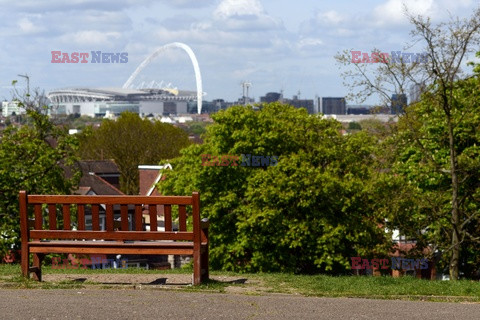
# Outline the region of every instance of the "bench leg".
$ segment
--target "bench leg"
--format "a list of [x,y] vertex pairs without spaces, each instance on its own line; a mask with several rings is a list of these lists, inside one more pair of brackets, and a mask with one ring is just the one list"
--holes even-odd
[[196,251],[194,248],[193,261],[193,285],[197,285],[201,284],[201,258],[200,249],[199,247]]
[[23,243],[22,242],[21,259],[21,268],[22,274],[25,278],[29,278],[29,251],[28,246]]
[[34,254],[33,259],[33,270],[34,274],[33,278],[38,281],[42,281],[42,275],[41,270],[42,262],[44,258],[44,254]]
[[202,283],[208,281],[209,279],[209,264],[208,253],[209,255],[208,249],[208,245],[203,247],[202,248],[201,259],[201,273],[200,280]]

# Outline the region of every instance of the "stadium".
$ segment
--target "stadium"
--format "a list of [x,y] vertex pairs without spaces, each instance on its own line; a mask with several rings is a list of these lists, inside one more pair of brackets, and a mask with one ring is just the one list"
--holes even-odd
[[63,114],[68,115],[72,114],[85,115],[93,117],[103,117],[107,115],[118,115],[125,111],[129,111],[137,113],[141,115],[163,115],[193,113],[197,113],[197,92],[167,88],[158,89],[156,88],[140,89],[120,88],[68,88],[50,91],[47,96],[51,100],[52,112],[59,115]]

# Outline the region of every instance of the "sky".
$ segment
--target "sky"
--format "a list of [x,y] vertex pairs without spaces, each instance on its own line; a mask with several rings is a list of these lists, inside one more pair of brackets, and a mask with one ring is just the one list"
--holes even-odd
[[[384,51],[422,52],[422,48],[403,50],[412,40],[409,34],[412,28],[402,10],[403,4],[413,13],[431,17],[433,22],[448,21],[450,16],[468,17],[478,3],[472,0],[365,0],[361,1],[287,0],[121,0],[114,1],[94,0],[55,0],[47,1],[29,0],[15,1],[0,0],[0,100],[11,99],[12,80],[18,80],[17,87],[22,90],[27,84],[18,74],[30,76],[30,87],[47,91],[70,87],[121,87],[141,62],[157,49],[172,42],[182,42],[192,49],[199,63],[206,100],[221,99],[235,101],[242,96],[242,82],[250,82],[249,96],[257,100],[268,92],[283,92],[285,98],[300,94],[301,99],[313,99],[317,97],[340,97],[348,95],[348,88],[343,85],[342,70],[333,57],[344,49],[368,52],[375,48]],[[155,81],[163,86],[187,90],[196,90],[195,77],[191,61],[184,50],[173,48],[164,51],[140,73],[132,85],[137,86]],[[52,63],[52,51],[60,51],[70,56],[74,52],[128,53],[127,63],[91,63],[91,57],[84,63]]]

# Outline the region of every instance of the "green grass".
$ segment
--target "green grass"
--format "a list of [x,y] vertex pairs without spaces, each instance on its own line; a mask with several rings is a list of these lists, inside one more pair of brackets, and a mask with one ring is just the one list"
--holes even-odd
[[[341,276],[337,277],[322,275],[315,275],[311,276],[305,275],[279,274],[265,274],[259,275],[265,283],[266,287],[270,287],[272,292],[298,293],[311,296],[352,297],[379,298],[396,298],[420,300],[444,300],[448,297],[449,300],[456,300],[455,297],[461,300],[480,301],[480,282],[476,281],[462,280],[454,282],[446,281],[437,281],[423,280],[408,276],[398,278],[394,278],[389,276],[373,277],[365,276]],[[463,298],[468,296],[468,300]]]
[[[454,282],[446,281],[429,281],[406,276],[402,278],[361,276],[340,276],[336,277],[323,275],[297,275],[282,273],[241,274],[229,272],[211,271],[212,280],[199,286],[179,286],[180,290],[211,292],[234,292],[246,294],[286,293],[310,296],[339,297],[355,297],[389,299],[444,301],[459,301],[480,302],[480,282],[476,281],[462,280]],[[66,280],[55,282],[38,282],[20,277],[20,265],[0,264],[0,288],[34,288],[49,289],[70,288],[75,289],[93,286],[97,288],[112,288],[116,287],[87,281],[82,283],[71,280]],[[164,270],[146,270],[139,268],[115,269],[54,269],[47,266],[42,268],[43,274],[151,274],[192,274],[191,267],[182,269]]]

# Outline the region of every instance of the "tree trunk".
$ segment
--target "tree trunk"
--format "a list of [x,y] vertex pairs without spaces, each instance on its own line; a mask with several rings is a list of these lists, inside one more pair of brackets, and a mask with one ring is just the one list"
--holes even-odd
[[457,166],[458,166],[456,153],[454,139],[453,127],[450,115],[447,114],[447,119],[449,138],[450,158],[451,172],[452,194],[452,214],[451,218],[452,228],[452,252],[450,262],[449,272],[450,276],[450,280],[458,280],[459,274],[460,240],[459,237],[459,230],[460,216],[458,196],[458,191],[459,183],[458,185]]

